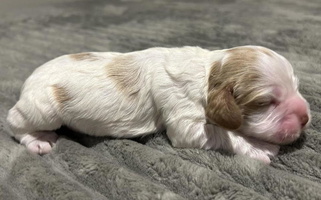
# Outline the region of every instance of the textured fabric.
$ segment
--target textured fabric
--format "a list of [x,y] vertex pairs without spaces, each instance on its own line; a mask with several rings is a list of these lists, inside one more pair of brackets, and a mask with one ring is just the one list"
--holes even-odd
[[[137,0],[109,1],[87,0],[46,1],[34,0],[25,1],[13,0],[3,0],[0,7],[0,199],[12,200],[21,199],[245,199],[321,199],[321,193],[321,65],[321,4],[319,0],[301,0],[261,1],[249,0],[239,1],[227,0],[203,1]],[[61,137],[51,153],[43,156],[30,154],[7,134],[5,119],[8,111],[18,100],[20,89],[24,81],[36,67],[51,59],[64,54],[92,51],[115,51],[126,52],[158,46],[167,47],[191,45],[211,49],[221,49],[248,44],[266,46],[285,56],[292,64],[300,80],[300,90],[311,106],[313,120],[311,126],[300,140],[294,144],[282,148],[279,156],[273,159],[270,166],[242,156],[237,156],[218,151],[208,151],[196,149],[180,149],[172,148],[164,132],[149,136],[130,140],[124,139],[97,138],[75,134],[66,128],[58,130]]]

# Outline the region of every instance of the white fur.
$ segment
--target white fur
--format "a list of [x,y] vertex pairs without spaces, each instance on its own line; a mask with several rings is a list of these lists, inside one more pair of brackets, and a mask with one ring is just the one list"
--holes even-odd
[[[271,110],[251,116],[244,124],[239,131],[229,131],[212,124],[207,124],[205,109],[207,102],[208,78],[212,63],[228,56],[225,50],[219,51],[210,51],[195,47],[186,47],[182,48],[155,48],[123,54],[119,53],[92,53],[96,59],[75,60],[68,55],[57,58],[36,69],[32,75],[26,80],[22,90],[20,99],[17,103],[9,112],[7,119],[12,130],[13,136],[27,146],[30,151],[37,153],[48,153],[57,137],[45,136],[56,133],[50,131],[57,129],[63,125],[90,135],[98,136],[131,137],[145,135],[166,128],[168,136],[174,147],[193,147],[209,149],[223,148],[236,153],[246,155],[270,163],[269,157],[275,156],[278,151],[278,145],[268,143],[270,137],[277,131],[278,115],[283,115],[281,111],[275,113]],[[289,91],[284,100],[292,95],[299,95],[293,73],[292,68],[284,58],[275,54],[276,59],[272,61],[262,55],[259,66],[266,79],[261,83],[268,82],[270,86],[282,85],[281,91]],[[109,77],[106,68],[118,56],[128,56],[131,60],[127,62],[128,74],[133,73],[135,80],[131,94],[121,91],[113,78]],[[54,97],[53,90],[54,85],[64,88],[70,98],[61,106]],[[271,64],[287,66],[284,68],[271,66]],[[266,93],[271,93],[272,88],[266,88]],[[247,47],[251,48],[262,48],[260,47]]]

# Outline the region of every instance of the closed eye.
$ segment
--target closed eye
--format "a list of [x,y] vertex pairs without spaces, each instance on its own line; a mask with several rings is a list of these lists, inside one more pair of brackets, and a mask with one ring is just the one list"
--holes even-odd
[[260,107],[271,106],[269,105],[273,105],[277,102],[272,98],[264,98],[266,99],[257,100],[255,104]]
[[269,101],[265,101],[263,102],[257,102],[256,105],[260,107],[268,106],[272,103]]
[[253,107],[251,108],[257,111],[259,111],[263,109],[265,110],[270,109],[268,110],[273,109],[274,109],[279,105],[279,101],[277,99],[273,98],[265,98],[267,99],[262,99],[255,102]]
[[259,104],[262,106],[269,106],[273,105],[274,106],[278,106],[280,103],[278,100],[273,98],[273,99],[268,100],[270,101],[262,102]]

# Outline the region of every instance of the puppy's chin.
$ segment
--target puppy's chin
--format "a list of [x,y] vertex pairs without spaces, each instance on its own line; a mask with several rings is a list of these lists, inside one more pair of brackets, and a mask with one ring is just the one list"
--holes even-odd
[[243,132],[241,132],[241,134],[255,138],[256,138],[263,141],[279,145],[287,145],[293,143],[298,139],[300,138],[302,131],[301,129],[292,128],[292,127],[288,129],[283,129],[281,128],[278,130],[274,132],[270,132],[265,134],[268,136],[264,136],[257,134],[247,134]]
[[293,142],[299,138],[301,134],[302,130],[301,124],[297,116],[291,115],[290,115],[281,120],[278,130],[275,134],[273,134],[271,139],[272,139],[274,143],[285,145],[285,144],[289,144]]
[[286,145],[290,144],[294,142],[300,137],[301,133],[301,131],[299,130],[284,130],[286,131],[281,130],[281,131],[276,133],[271,137],[269,141],[272,143],[282,145]]
[[245,127],[241,129],[241,132],[245,135],[251,136],[261,140],[280,145],[285,145],[290,144],[294,142],[300,137],[302,132],[308,125],[307,123],[303,128],[299,119],[296,115],[288,115],[276,121],[269,121],[264,122],[269,125],[267,126],[262,126],[262,124],[258,125],[249,123],[248,126]]

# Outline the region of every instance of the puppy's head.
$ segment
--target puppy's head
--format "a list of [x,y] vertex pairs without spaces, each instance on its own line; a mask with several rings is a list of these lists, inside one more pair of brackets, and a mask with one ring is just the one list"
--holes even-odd
[[301,132],[310,122],[310,113],[309,106],[307,102],[298,91],[298,79],[294,76],[292,66],[285,58],[271,50],[262,47],[254,46],[245,46],[224,50],[223,58],[213,63],[210,73],[208,83],[208,93],[206,111],[206,115],[209,122],[230,130],[234,130],[242,134],[278,144],[285,144],[293,142],[299,137]]

